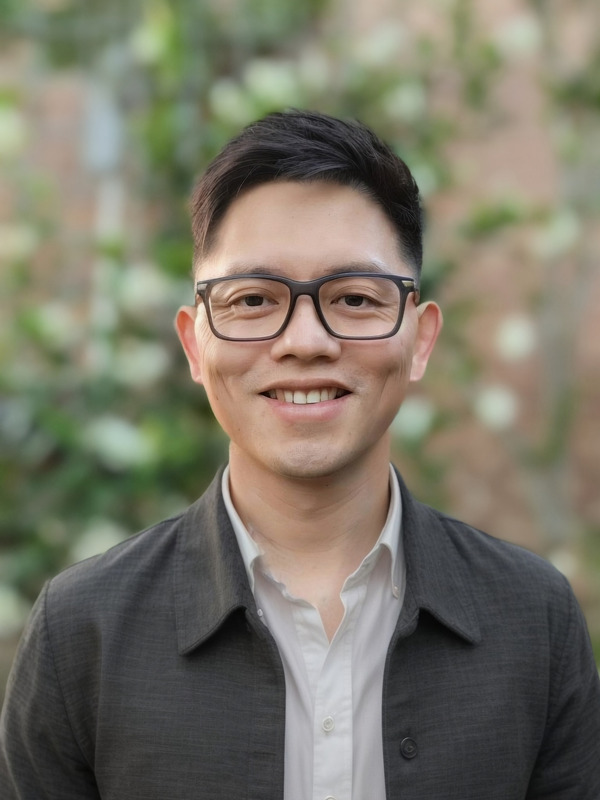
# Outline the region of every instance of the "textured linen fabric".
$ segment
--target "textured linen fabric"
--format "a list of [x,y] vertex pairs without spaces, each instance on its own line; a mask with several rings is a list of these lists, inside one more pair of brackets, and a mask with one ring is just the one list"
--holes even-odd
[[[12,672],[0,724],[0,797],[4,800],[209,800],[234,797],[256,800],[282,800],[284,779],[285,677],[276,644],[258,616],[239,550],[223,503],[219,475],[202,498],[180,516],[164,522],[99,556],[68,569],[47,585],[35,607]],[[552,566],[524,550],[496,540],[414,501],[401,483],[406,584],[403,608],[386,657],[382,703],[384,762],[387,800],[597,800],[600,796],[600,684],[585,623],[566,580]]]
[[405,584],[405,568],[401,537],[401,500],[397,476],[390,465],[390,501],[386,521],[377,541],[360,565],[347,579],[340,595],[344,606],[344,616],[331,642],[327,639],[318,610],[310,604],[289,594],[285,586],[265,570],[258,545],[251,537],[233,506],[228,487],[228,469],[223,475],[222,494],[236,537],[260,615],[275,639],[283,663],[286,686],[286,721],[283,800],[322,800],[327,796],[342,800],[385,797],[385,779],[383,759],[381,703],[385,655],[400,612]]

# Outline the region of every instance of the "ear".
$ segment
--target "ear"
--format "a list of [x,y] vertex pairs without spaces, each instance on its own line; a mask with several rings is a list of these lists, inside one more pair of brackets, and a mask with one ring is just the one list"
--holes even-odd
[[418,319],[418,325],[411,367],[410,381],[415,382],[420,380],[424,376],[428,361],[443,324],[442,311],[436,303],[429,301],[417,307]]
[[182,306],[177,312],[175,320],[175,327],[188,361],[191,375],[193,380],[199,384],[203,384],[201,366],[200,351],[195,326],[197,314],[197,309],[192,306]]

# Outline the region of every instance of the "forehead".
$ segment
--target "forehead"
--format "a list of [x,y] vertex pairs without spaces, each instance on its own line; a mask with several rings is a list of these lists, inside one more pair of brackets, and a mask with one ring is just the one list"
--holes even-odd
[[196,270],[204,278],[262,269],[305,280],[350,266],[361,266],[398,274],[411,274],[411,270],[401,255],[396,231],[392,223],[375,201],[357,189],[324,181],[306,182],[285,181],[262,184],[243,193],[230,206],[218,226],[212,248]]

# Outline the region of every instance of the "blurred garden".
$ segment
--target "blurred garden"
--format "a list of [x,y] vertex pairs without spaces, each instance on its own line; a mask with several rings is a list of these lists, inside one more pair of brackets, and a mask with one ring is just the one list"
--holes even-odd
[[227,455],[227,445],[200,390],[191,380],[173,328],[174,311],[193,297],[187,200],[194,178],[223,144],[244,125],[272,110],[298,106],[361,119],[386,139],[409,164],[422,190],[428,223],[422,294],[440,301],[446,318],[441,341],[425,381],[414,389],[394,423],[395,460],[418,497],[492,533],[542,553],[569,577],[584,608],[600,662],[600,274],[600,4],[595,0],[511,0],[502,4],[478,4],[471,0],[295,0],[0,0],[0,687],[30,605],[48,576],[183,508],[200,494]]

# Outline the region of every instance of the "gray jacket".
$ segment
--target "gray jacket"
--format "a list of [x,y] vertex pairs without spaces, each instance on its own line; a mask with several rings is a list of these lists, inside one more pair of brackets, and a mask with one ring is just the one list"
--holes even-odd
[[[259,618],[221,495],[219,475],[204,495],[181,516],[165,521],[99,556],[67,569],[46,586],[34,609],[11,675],[0,730],[0,797],[4,800],[196,800],[221,798],[281,800],[283,787],[285,682],[277,647]],[[407,587],[403,608],[387,655],[382,703],[387,800],[598,800],[600,796],[600,685],[583,616],[565,579],[543,560],[517,547],[499,541],[416,502],[401,483]]]

